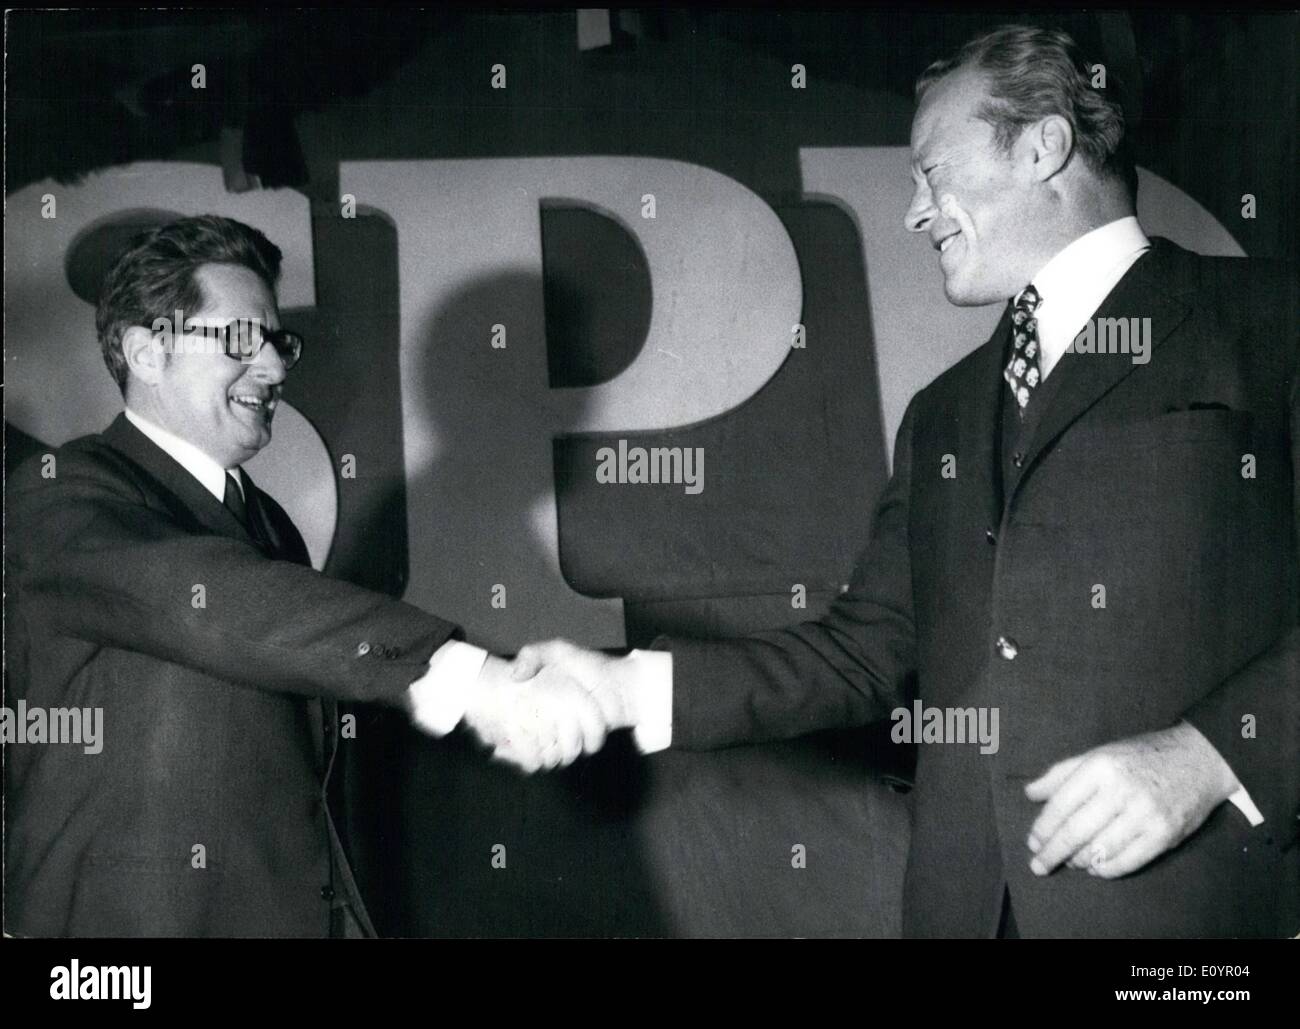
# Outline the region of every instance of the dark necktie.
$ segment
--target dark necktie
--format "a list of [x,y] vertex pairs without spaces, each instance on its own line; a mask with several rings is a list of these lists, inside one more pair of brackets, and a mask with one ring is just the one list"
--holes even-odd
[[225,475],[225,485],[223,502],[226,507],[246,529],[256,539],[256,534],[249,519],[248,507],[240,487],[234,481],[233,474],[228,471]]
[[[227,471],[223,503],[245,528],[252,539],[269,556],[276,557],[278,552],[268,529],[264,524],[256,498],[246,496],[245,491],[251,492],[253,488],[252,480],[238,468],[232,473]],[[232,480],[235,474],[240,475],[243,490]]]
[[1004,377],[1011,389],[1018,406],[1019,416],[1023,418],[1032,393],[1039,385],[1041,380],[1040,349],[1035,312],[1043,300],[1032,284],[1025,287],[1013,300],[1012,323],[1012,355],[1004,371]]

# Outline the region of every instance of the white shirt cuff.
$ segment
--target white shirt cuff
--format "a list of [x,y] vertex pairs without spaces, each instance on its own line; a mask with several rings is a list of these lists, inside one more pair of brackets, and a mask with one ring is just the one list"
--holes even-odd
[[461,641],[449,641],[436,650],[430,659],[427,672],[411,685],[412,719],[423,730],[437,736],[445,735],[453,730],[465,714],[482,668],[489,654],[483,649]]
[[1241,787],[1228,798],[1230,803],[1237,807],[1248,820],[1253,828],[1264,822],[1264,817],[1252,800],[1245,788]]
[[632,734],[641,753],[648,754],[670,748],[672,739],[672,654],[664,651],[632,650],[623,660],[627,676],[626,685],[632,698],[633,708],[636,713],[636,725]]

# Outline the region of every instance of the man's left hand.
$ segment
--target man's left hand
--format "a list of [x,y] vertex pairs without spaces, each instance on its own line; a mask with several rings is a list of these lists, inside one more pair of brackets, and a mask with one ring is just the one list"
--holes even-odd
[[1238,789],[1238,782],[1224,759],[1196,728],[1185,722],[1171,728],[1107,744],[1055,764],[1024,789],[1029,800],[1047,802],[1030,830],[1028,845],[1034,856],[1029,865],[1036,875],[1045,876],[1063,862],[1102,878],[1116,878],[1136,871],[1195,832],[1215,807]]

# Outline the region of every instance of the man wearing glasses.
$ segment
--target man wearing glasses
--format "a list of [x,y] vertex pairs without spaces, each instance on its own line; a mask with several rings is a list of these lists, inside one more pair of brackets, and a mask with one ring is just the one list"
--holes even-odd
[[269,442],[285,377],[303,355],[303,339],[281,326],[274,292],[282,254],[262,233],[231,219],[205,216],[179,220],[136,237],[112,266],[101,292],[95,323],[106,364],[123,394],[125,409],[103,433],[74,441],[17,469],[7,488],[7,705],[36,710],[99,709],[103,736],[99,751],[54,741],[6,748],[6,932],[42,936],[373,936],[325,799],[336,747],[338,701],[378,702],[402,707],[424,731],[442,736],[463,720],[498,754],[529,770],[565,764],[604,742],[600,711],[582,688],[561,673],[515,685],[507,663],[459,640],[455,625],[384,595],[327,578],[311,569],[303,540],[284,511],[241,468]]

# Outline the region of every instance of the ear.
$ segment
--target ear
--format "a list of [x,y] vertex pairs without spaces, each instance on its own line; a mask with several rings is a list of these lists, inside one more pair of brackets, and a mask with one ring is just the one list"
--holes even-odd
[[1072,128],[1067,119],[1059,115],[1050,115],[1024,129],[1018,144],[1018,156],[1023,159],[1033,180],[1043,182],[1055,176],[1066,164],[1072,152],[1074,140]]
[[162,372],[168,356],[165,351],[164,334],[157,334],[142,326],[132,326],[124,332],[122,340],[122,350],[129,372],[143,383],[152,386],[157,385],[161,380]]

